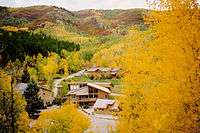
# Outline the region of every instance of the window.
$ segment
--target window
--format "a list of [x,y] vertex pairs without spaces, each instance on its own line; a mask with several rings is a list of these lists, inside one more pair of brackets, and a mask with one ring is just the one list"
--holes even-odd
[[95,93],[94,98],[98,98],[98,94],[97,96]]
[[108,95],[105,95],[106,100],[108,97]]
[[98,89],[94,88],[89,88],[89,93],[98,93]]
[[93,88],[89,88],[89,93],[93,93]]
[[98,93],[98,89],[94,89],[94,93]]

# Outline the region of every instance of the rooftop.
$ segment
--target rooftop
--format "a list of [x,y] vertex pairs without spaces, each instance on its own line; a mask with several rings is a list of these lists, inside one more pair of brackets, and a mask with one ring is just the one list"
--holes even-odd
[[17,85],[13,88],[18,91],[19,91],[23,94],[28,86],[28,84],[26,83],[20,83],[16,84]]
[[116,72],[120,70],[119,68],[115,68],[103,67],[91,67],[93,68],[88,68],[87,71],[90,72],[94,72],[98,70],[104,72]]
[[98,89],[107,93],[111,93],[111,91],[107,88],[101,86],[91,83],[87,83],[88,86]]
[[110,105],[112,105],[116,102],[114,100],[104,99],[97,99],[97,100],[94,105],[94,109],[105,109]]
[[107,93],[111,93],[111,92],[108,88],[104,87],[91,83],[87,83],[87,86],[81,87],[77,89],[74,89],[68,92],[69,95],[74,95],[72,94],[77,95],[89,95],[89,93],[88,86],[92,87]]

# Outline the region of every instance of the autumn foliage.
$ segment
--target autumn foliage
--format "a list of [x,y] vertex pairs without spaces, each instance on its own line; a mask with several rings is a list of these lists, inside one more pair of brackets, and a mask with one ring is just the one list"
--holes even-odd
[[200,12],[196,0],[161,0],[158,4],[156,0],[153,4],[156,8],[156,10],[150,12],[146,19],[151,28],[149,31],[142,33],[137,33],[137,36],[132,36],[132,45],[127,52],[125,58],[126,62],[125,66],[129,73],[125,76],[124,83],[124,93],[127,95],[123,97],[121,99],[122,110],[120,116],[120,122],[118,128],[119,132],[124,133],[143,132],[141,133],[158,132],[195,133],[200,132],[199,122],[200,108],[200,77],[199,73],[200,55],[200,37],[199,39],[200,31]]
[[26,103],[23,97],[18,92],[12,91],[11,86],[11,77],[5,73],[1,68],[0,70],[0,132],[23,132],[27,131],[28,127],[29,121],[28,113],[25,110]]
[[81,133],[89,127],[89,121],[86,116],[77,110],[74,106],[75,105],[66,104],[65,105],[57,109],[52,109],[51,111],[43,112],[41,114],[36,123],[33,127],[32,132],[44,132],[53,133],[57,132],[74,133]]

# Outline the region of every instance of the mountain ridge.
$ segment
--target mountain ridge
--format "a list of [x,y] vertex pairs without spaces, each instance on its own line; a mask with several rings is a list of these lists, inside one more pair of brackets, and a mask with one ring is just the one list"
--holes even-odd
[[67,26],[69,26],[75,31],[91,35],[105,35],[118,34],[122,35],[126,34],[126,28],[136,25],[139,26],[144,25],[143,15],[148,11],[145,9],[126,9],[128,10],[122,9],[107,10],[95,9],[86,9],[78,11],[70,11],[64,8],[53,6],[48,6],[42,5],[40,6],[32,6],[28,7],[16,8],[0,7],[0,13],[1,13],[0,17],[1,21],[0,22],[0,26],[9,25],[23,27],[27,27],[32,30],[39,29],[37,28],[42,28],[47,24],[45,23],[50,23],[54,25],[61,23]]

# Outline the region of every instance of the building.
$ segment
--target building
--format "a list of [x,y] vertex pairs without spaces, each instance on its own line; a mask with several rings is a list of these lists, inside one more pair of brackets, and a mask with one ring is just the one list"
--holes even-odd
[[113,89],[114,85],[110,82],[93,82],[93,84],[94,84],[108,88],[110,91],[112,87]]
[[93,110],[103,110],[108,108],[108,106],[112,106],[115,102],[114,100],[102,99],[97,99],[97,101],[95,103],[93,108],[95,109]]
[[[39,88],[39,93],[38,91],[39,98],[40,96],[43,101],[45,107],[46,106],[49,104],[53,104],[52,103],[54,99],[53,96],[53,92],[51,90],[47,89],[47,86],[43,85],[44,86],[40,85]],[[28,86],[28,84],[26,83],[19,83],[13,88],[17,91],[18,91],[23,95]]]
[[94,67],[86,69],[85,74],[87,76],[91,77],[98,74],[99,75],[106,77],[116,77],[118,73],[120,70],[119,68],[115,68],[103,67]]
[[110,93],[111,93],[110,89],[107,88],[93,83],[87,83],[83,82],[85,83],[70,83],[69,86],[68,98],[76,104],[80,106],[93,106],[97,99],[108,99]]
[[116,100],[102,99],[97,99],[97,100],[94,105],[93,107],[95,111],[99,110],[104,111],[104,110],[113,111],[118,111],[119,109],[119,105],[117,101]]
[[27,89],[28,85],[27,83],[19,83],[15,85],[14,89],[22,94],[24,94],[25,90]]
[[39,85],[39,93],[38,91],[39,98],[40,96],[43,101],[45,107],[46,106],[51,105],[54,99],[53,95],[55,94],[49,89],[48,89],[47,85]]

